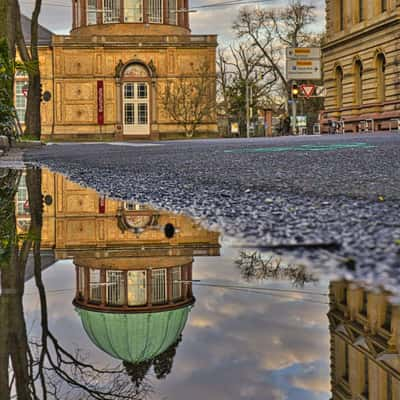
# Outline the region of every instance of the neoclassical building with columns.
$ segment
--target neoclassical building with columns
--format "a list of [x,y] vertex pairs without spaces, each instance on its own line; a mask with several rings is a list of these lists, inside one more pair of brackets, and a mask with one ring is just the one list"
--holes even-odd
[[326,38],[322,48],[324,83],[327,90],[327,96],[325,100],[325,110],[322,120],[325,133],[330,119],[344,122],[344,131],[351,132],[382,130],[397,129],[400,119],[400,83],[399,79],[400,67],[400,0],[326,0]]
[[[48,91],[51,95],[50,101],[42,103],[42,135],[44,139],[58,140],[78,138],[118,140],[175,138],[184,135],[182,121],[173,118],[163,107],[163,96],[166,86],[194,82],[206,71],[208,86],[202,101],[208,104],[215,101],[215,54],[217,43],[215,35],[192,35],[190,30],[188,0],[73,0],[73,26],[69,35],[52,35],[41,26],[40,32],[42,36],[40,43],[40,66],[43,92]],[[211,111],[201,122],[197,130],[199,135],[212,135],[217,132],[216,113]],[[23,116],[24,101],[22,92],[24,76],[17,78],[16,102],[19,115]]]

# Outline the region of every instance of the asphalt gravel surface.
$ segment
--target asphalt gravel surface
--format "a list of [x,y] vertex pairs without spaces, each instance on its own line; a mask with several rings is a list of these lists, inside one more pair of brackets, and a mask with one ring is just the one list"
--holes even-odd
[[387,288],[399,287],[400,247],[400,134],[384,134],[311,136],[297,137],[205,140],[140,143],[85,143],[51,144],[39,150],[32,150],[25,154],[25,161],[42,165],[66,175],[76,182],[93,188],[113,198],[133,200],[199,218],[210,228],[219,230],[230,240],[264,250],[293,255],[318,267],[340,269],[346,276],[377,284],[384,284]]

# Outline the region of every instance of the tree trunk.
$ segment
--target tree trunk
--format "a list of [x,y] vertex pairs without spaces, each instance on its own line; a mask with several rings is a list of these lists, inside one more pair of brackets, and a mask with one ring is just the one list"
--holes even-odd
[[29,73],[29,84],[27,102],[27,110],[25,118],[25,134],[32,136],[37,139],[40,139],[41,133],[41,117],[40,108],[41,104],[40,97],[40,71],[38,70],[32,73]]

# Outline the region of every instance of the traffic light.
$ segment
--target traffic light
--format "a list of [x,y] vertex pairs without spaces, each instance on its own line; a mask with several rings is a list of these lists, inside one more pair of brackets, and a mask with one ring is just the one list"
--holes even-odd
[[299,92],[299,88],[297,84],[298,83],[294,83],[293,82],[291,91],[292,95],[292,99],[297,99],[298,97]]

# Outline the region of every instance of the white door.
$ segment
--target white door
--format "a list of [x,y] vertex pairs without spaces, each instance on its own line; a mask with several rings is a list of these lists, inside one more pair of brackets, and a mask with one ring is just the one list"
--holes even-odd
[[147,135],[150,133],[149,124],[149,96],[148,92],[149,87],[147,83],[143,82],[128,82],[123,84],[123,110],[124,134],[129,135]]

